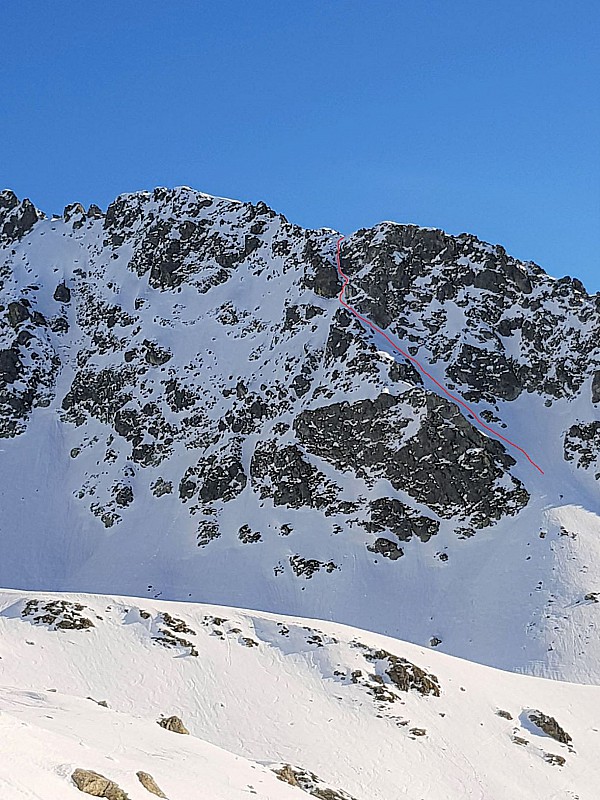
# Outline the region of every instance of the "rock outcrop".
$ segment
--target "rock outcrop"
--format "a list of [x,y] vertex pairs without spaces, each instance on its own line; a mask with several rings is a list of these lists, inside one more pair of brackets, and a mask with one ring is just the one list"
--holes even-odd
[[154,779],[150,774],[143,771],[139,771],[136,773],[140,782],[145,789],[152,794],[160,798],[168,798],[164,793],[159,787]]
[[562,728],[554,717],[547,715],[540,711],[536,710],[529,712],[527,716],[530,721],[550,737],[563,744],[568,744],[572,741],[572,737]]
[[77,768],[72,775],[72,780],[76,787],[82,792],[89,795],[107,800],[129,800],[129,796],[112,781],[93,771]]
[[180,734],[189,734],[189,732],[179,717],[173,715],[168,717],[162,717],[158,720],[158,724],[163,728],[168,731]]

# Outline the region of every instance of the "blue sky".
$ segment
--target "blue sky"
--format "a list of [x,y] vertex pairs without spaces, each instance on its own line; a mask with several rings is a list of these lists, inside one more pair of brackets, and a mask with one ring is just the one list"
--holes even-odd
[[478,0],[360,0],[225,0],[206,2],[199,0],[104,0],[100,3],[20,1],[0,4],[0,181],[51,214],[74,200],[106,206],[119,192],[183,183],[210,193],[252,201],[262,199],[300,225],[333,227],[345,233],[388,219],[474,233],[521,258],[535,260],[552,274],[579,276],[590,290],[600,290],[600,4],[594,0]]

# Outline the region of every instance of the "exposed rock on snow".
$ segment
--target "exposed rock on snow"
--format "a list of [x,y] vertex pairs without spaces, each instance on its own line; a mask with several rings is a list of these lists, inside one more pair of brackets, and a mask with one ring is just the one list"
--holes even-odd
[[564,444],[564,460],[574,462],[578,468],[585,469],[592,467],[598,470],[595,478],[600,481],[600,420],[584,424],[576,424],[571,426],[565,435]]
[[36,625],[41,624],[47,625],[51,630],[86,630],[94,627],[94,622],[88,617],[84,616],[82,612],[86,611],[86,607],[80,603],[73,603],[63,600],[48,601],[44,602],[36,599],[26,601],[20,616]]
[[78,789],[84,793],[95,797],[106,798],[106,800],[129,800],[129,796],[112,781],[93,771],[78,768],[73,773],[71,777]]
[[189,732],[179,717],[175,716],[171,716],[166,718],[161,718],[158,722],[159,725],[166,730],[180,734],[189,734]]
[[313,773],[300,767],[285,764],[281,766],[275,765],[271,767],[279,779],[308,793],[322,800],[357,800],[342,790],[336,790],[328,787]]
[[160,798],[166,798],[167,797],[162,791],[157,784],[153,777],[148,773],[141,771],[139,771],[136,773],[139,780],[142,785],[146,789],[151,793]]
[[11,245],[22,239],[44,215],[35,208],[28,198],[20,202],[11,190],[5,190],[0,193],[0,245]]
[[573,738],[562,728],[554,718],[545,714],[540,711],[535,710],[528,713],[528,719],[549,736],[557,741],[565,744],[569,744]]

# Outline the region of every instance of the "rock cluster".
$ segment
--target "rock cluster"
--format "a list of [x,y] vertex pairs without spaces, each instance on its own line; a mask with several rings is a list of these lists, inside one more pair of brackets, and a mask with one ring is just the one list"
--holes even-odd
[[352,796],[340,789],[333,789],[327,786],[315,773],[300,767],[287,764],[273,766],[272,769],[280,780],[300,789],[309,794],[323,800],[356,800]]

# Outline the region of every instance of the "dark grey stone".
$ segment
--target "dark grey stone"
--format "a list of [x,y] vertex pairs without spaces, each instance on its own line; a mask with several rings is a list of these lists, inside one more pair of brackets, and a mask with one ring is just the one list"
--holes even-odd
[[69,303],[71,299],[71,292],[68,286],[63,282],[58,284],[54,292],[53,297],[57,302],[65,303]]

